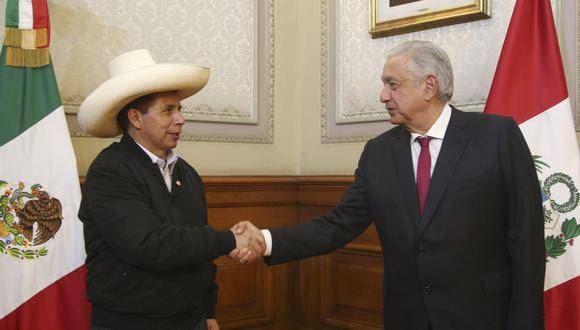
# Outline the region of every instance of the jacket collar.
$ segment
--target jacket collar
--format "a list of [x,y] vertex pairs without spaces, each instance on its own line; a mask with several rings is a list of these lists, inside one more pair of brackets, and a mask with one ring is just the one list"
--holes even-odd
[[143,149],[134,141],[132,137],[127,134],[124,134],[121,139],[120,142],[121,147],[131,156],[135,158],[139,161],[141,161],[149,165],[153,166],[151,159]]

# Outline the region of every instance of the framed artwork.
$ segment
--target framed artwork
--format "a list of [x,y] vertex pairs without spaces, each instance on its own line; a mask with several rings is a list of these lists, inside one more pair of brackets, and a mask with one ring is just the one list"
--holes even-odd
[[454,24],[489,18],[491,17],[491,0],[370,0],[369,32],[373,38],[389,36]]

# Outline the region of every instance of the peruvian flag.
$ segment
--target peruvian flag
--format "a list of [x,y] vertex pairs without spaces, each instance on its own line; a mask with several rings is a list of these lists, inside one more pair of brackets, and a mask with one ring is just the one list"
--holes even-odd
[[549,0],[518,0],[515,7],[487,102],[485,112],[513,117],[519,125],[533,156],[540,181],[544,211],[546,260],[545,305],[546,328],[550,330],[565,330],[580,329],[580,219],[579,199],[580,177],[579,152],[556,32]]
[[7,0],[6,7],[4,42],[0,56],[0,276],[2,280],[0,306],[0,330],[29,329],[88,329],[90,306],[86,298],[85,286],[84,249],[82,225],[77,216],[81,196],[75,158],[48,50],[49,42],[48,10],[46,0]]

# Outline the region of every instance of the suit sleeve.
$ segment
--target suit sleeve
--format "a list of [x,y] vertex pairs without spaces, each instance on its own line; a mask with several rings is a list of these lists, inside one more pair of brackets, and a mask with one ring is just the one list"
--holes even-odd
[[206,319],[214,319],[216,318],[216,314],[215,307],[218,301],[218,292],[219,288],[217,284],[214,279],[210,288],[209,293],[205,302],[206,313],[205,315]]
[[545,267],[544,231],[543,211],[538,178],[530,152],[521,131],[511,118],[502,135],[502,176],[506,183],[507,195],[509,199],[508,233],[508,247],[510,259],[511,277],[511,291],[507,329],[544,329],[543,310],[543,290]]
[[368,148],[368,143],[359,161],[358,167],[355,172],[355,181],[343,195],[339,204],[327,214],[294,226],[274,229],[270,230],[272,237],[272,256],[264,258],[267,264],[277,264],[328,253],[345,245],[362,233],[371,223],[366,193],[366,182],[365,171]]
[[86,225],[95,226],[102,237],[115,252],[115,254],[125,262],[141,268],[152,270],[169,270],[193,265],[197,263],[210,261],[217,257],[228,253],[235,248],[235,238],[229,230],[217,231],[209,226],[196,227],[192,228],[173,225],[162,221],[149,205],[149,198],[132,178],[134,174],[125,167],[100,162],[92,165],[86,180],[83,202],[79,215]]

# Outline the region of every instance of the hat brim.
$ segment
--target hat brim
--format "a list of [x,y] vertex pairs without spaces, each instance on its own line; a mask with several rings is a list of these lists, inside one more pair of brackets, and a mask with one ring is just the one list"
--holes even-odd
[[135,99],[148,94],[170,91],[177,91],[180,100],[190,97],[200,91],[207,83],[210,72],[209,68],[195,65],[175,63],[161,63],[141,68],[110,79],[104,82],[85,99],[80,106],[78,114],[78,122],[81,130],[92,136],[104,138],[117,136],[122,132],[117,123],[116,117],[120,110]]

